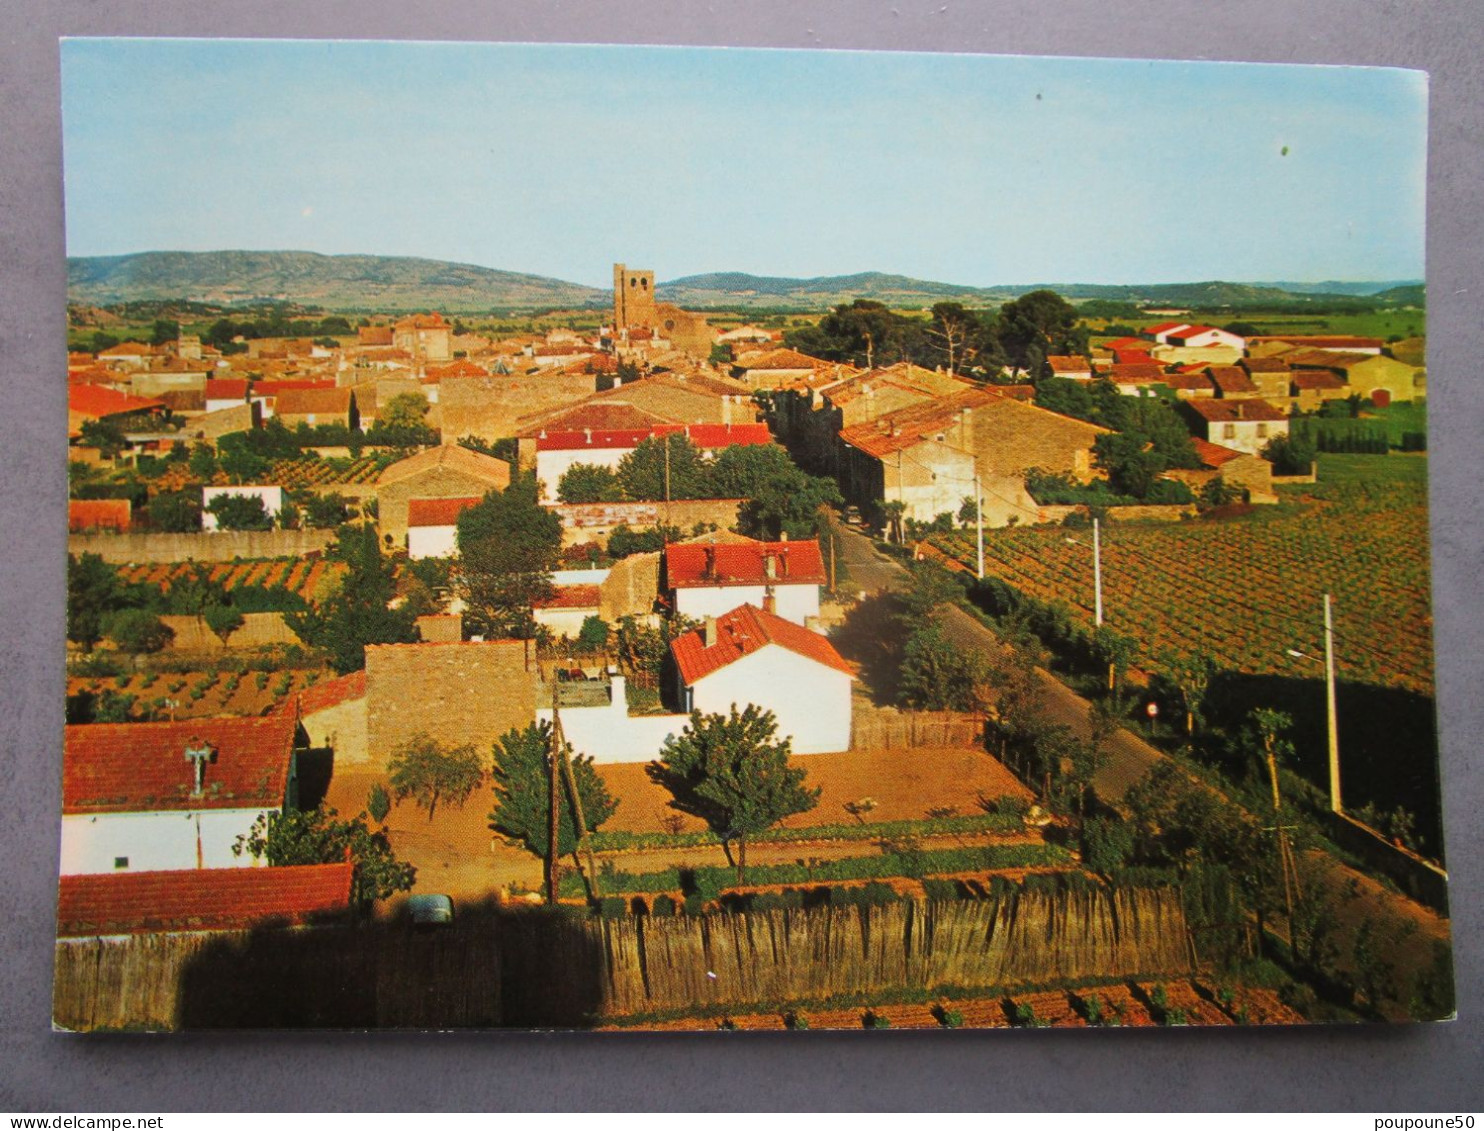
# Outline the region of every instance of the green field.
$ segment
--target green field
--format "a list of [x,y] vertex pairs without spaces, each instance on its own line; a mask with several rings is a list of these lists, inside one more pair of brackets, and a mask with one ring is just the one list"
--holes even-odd
[[[1287,650],[1322,655],[1321,603],[1324,592],[1333,594],[1342,678],[1351,682],[1400,688],[1431,696],[1433,681],[1425,456],[1395,454],[1388,456],[1322,456],[1317,484],[1281,488],[1284,503],[1232,520],[1148,524],[1105,523],[1102,540],[1105,619],[1112,628],[1137,640],[1140,666],[1161,670],[1165,656],[1207,653],[1225,670],[1259,675],[1306,676]],[[1036,601],[1065,603],[1075,623],[1092,628],[1093,565],[1084,532],[1074,544],[1061,527],[996,530],[985,537],[986,571]],[[961,532],[934,540],[965,564],[974,561],[973,536]]]

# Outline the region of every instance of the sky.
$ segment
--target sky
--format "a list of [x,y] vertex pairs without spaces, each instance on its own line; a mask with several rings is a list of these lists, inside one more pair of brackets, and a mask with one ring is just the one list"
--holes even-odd
[[864,52],[345,41],[66,39],[61,46],[68,255],[233,249],[423,256],[609,287],[614,260],[668,279],[715,270],[810,277],[876,270],[962,285],[1422,279],[1427,90],[1422,72],[1374,68]]

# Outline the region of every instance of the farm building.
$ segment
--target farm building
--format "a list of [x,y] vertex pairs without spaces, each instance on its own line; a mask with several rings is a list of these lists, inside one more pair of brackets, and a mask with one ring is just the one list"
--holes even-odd
[[299,806],[299,757],[307,744],[296,714],[290,712],[265,717],[196,719],[176,722],[77,725],[65,728],[61,874],[246,867],[261,862],[232,853],[233,844],[262,816]]
[[746,603],[766,609],[801,626],[819,615],[819,591],[828,580],[817,540],[802,541],[668,544],[664,550],[665,584],[677,613],[694,618],[716,617]]
[[851,687],[855,674],[826,637],[752,605],[744,605],[718,618],[707,618],[704,629],[679,637],[670,645],[676,668],[678,704],[687,712],[722,713],[751,704],[772,712],[777,720],[779,736],[790,740],[794,754],[809,754],[848,750],[851,730]]
[[405,544],[408,537],[411,499],[438,499],[482,497],[492,490],[502,491],[510,484],[510,465],[505,461],[452,444],[443,444],[393,464],[382,473],[377,482],[378,528],[384,536],[390,536],[395,544]]
[[349,861],[339,863],[265,868],[218,868],[62,875],[59,887],[57,938],[106,937],[144,932],[221,931],[249,929],[269,922],[277,926],[303,925],[342,915],[349,909],[354,867]]
[[483,496],[465,496],[450,498],[412,498],[408,500],[407,536],[406,541],[409,559],[452,557],[457,553],[457,518],[462,511],[479,503]]
[[1273,438],[1289,435],[1289,420],[1284,413],[1260,398],[1183,401],[1183,408],[1197,435],[1212,443],[1253,455],[1261,455],[1262,451]]

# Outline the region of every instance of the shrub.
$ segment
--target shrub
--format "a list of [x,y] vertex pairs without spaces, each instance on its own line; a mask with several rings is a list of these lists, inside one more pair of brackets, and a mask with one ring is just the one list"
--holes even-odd
[[654,897],[651,903],[651,914],[655,916],[673,916],[676,912],[676,905],[674,900],[670,895],[660,894]]
[[391,808],[391,801],[387,791],[381,783],[377,782],[372,787],[368,795],[368,812],[375,821],[379,823],[384,822]]
[[790,1011],[784,1015],[784,1022],[787,1029],[799,1031],[809,1029],[810,1025],[807,1015],[800,1011]]
[[863,1027],[869,1029],[887,1029],[891,1028],[891,1022],[887,1017],[872,1010],[867,1010],[862,1019]]
[[940,1005],[933,1010],[935,1017],[943,1028],[954,1029],[962,1027],[963,1023],[963,1017],[962,1012],[956,1009],[948,1009]]

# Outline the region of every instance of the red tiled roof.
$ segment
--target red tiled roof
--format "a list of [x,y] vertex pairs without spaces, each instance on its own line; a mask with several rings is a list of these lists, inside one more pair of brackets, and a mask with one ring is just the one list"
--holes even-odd
[[712,450],[738,445],[766,444],[773,440],[766,424],[698,424],[692,425],[658,424],[648,428],[632,429],[545,430],[536,438],[537,451],[557,451],[595,449],[633,449],[647,439],[683,432],[697,448]]
[[1334,335],[1257,335],[1246,339],[1252,345],[1270,342],[1280,342],[1302,347],[1325,349],[1381,349],[1384,344],[1382,339],[1356,336]]
[[600,586],[593,584],[557,586],[551,596],[533,600],[533,607],[539,609],[558,609],[597,608],[600,601]]
[[953,425],[964,409],[972,410],[1001,399],[1001,387],[976,388],[908,407],[879,417],[875,420],[845,428],[837,434],[842,441],[875,458],[912,447],[926,436],[944,431]]
[[409,361],[413,358],[410,352],[401,348],[383,347],[362,349],[358,355],[358,360],[369,361]]
[[444,320],[440,313],[433,312],[426,314],[419,314],[400,319],[395,324],[396,330],[415,329],[430,329],[443,328],[448,325]]
[[1163,365],[1156,362],[1143,362],[1139,363],[1122,363],[1111,366],[1108,374],[1115,383],[1158,382],[1164,380],[1165,374]]
[[278,396],[285,392],[311,390],[333,389],[337,386],[334,380],[312,379],[285,379],[270,381],[260,381],[253,384],[252,391],[253,396]]
[[348,862],[280,867],[253,867],[63,875],[59,883],[58,937],[72,937],[158,931],[188,931],[244,929],[270,921],[294,925],[347,909],[351,896],[353,864]]
[[1119,365],[1146,364],[1158,364],[1148,351],[1146,342],[1143,348],[1117,349],[1113,351],[1115,363]]
[[533,357],[574,357],[585,354],[598,352],[593,347],[582,344],[574,343],[565,345],[547,345],[535,347]]
[[297,697],[297,706],[300,717],[305,717],[356,699],[364,698],[366,691],[366,672],[362,669],[343,676],[321,681],[299,693]]
[[68,411],[96,418],[136,413],[164,408],[164,403],[159,399],[138,397],[100,385],[73,383],[68,386]]
[[138,342],[130,341],[122,343],[99,352],[97,356],[100,358],[113,357],[153,356],[154,352],[153,346]]
[[426,369],[426,380],[434,381],[446,378],[477,377],[487,377],[491,374],[482,367],[466,359],[459,359],[451,364],[444,366],[431,366]]
[[840,656],[826,637],[751,605],[744,605],[716,619],[716,643],[708,648],[702,631],[685,634],[672,642],[671,648],[683,681],[688,687],[726,666],[771,644],[787,649],[823,665],[854,676],[854,671]]
[[[239,808],[277,808],[283,804],[298,721],[297,711],[261,717],[237,718],[203,718],[174,722],[76,725],[66,727],[64,744],[63,813],[86,813]],[[193,797],[193,765],[184,755],[185,748],[204,743],[216,750],[215,760],[206,765],[203,796]]]
[[[827,580],[820,549],[816,540],[795,542],[761,542],[734,544],[670,544],[665,547],[665,570],[669,588],[702,588],[767,584],[770,580],[778,584],[822,584]],[[770,557],[774,560],[775,577],[768,579],[767,562]]]
[[1090,372],[1090,363],[1087,358],[1079,356],[1049,355],[1046,360],[1053,373],[1074,372]]
[[383,326],[369,326],[358,328],[358,343],[363,346],[391,346],[393,342],[393,331],[391,327]]
[[214,400],[228,399],[245,401],[248,395],[249,383],[246,379],[207,379],[204,390],[206,398]]
[[1268,372],[1285,373],[1289,371],[1290,367],[1287,361],[1281,357],[1256,358],[1248,357],[1240,360],[1237,364],[1250,374],[1256,372]]
[[1188,371],[1182,370],[1164,375],[1159,380],[1172,390],[1182,390],[1196,392],[1212,392],[1212,384],[1209,378],[1201,371]]
[[781,348],[762,352],[745,355],[734,363],[739,368],[746,370],[764,370],[781,369],[785,370],[808,369],[830,365],[828,362],[789,348]]
[[1296,389],[1305,390],[1328,389],[1342,389],[1347,387],[1345,382],[1330,370],[1298,370],[1292,373],[1291,382]]
[[278,415],[340,415],[350,412],[354,392],[348,387],[340,388],[332,386],[325,388],[291,389],[278,393],[274,412]]
[[1198,457],[1207,468],[1218,468],[1234,459],[1242,458],[1246,453],[1217,444],[1208,441],[1199,437],[1193,437],[1191,442]]
[[93,500],[69,500],[68,507],[69,531],[76,532],[105,529],[124,531],[129,530],[131,519],[131,507],[128,499],[97,499]]
[[1375,361],[1375,355],[1319,349],[1302,349],[1283,354],[1283,359],[1291,369],[1310,368],[1347,370],[1358,364]]
[[1190,408],[1209,422],[1258,421],[1282,421],[1287,419],[1285,413],[1263,400],[1254,398],[1192,401],[1185,402]]
[[1205,325],[1196,324],[1182,327],[1176,331],[1169,332],[1168,337],[1172,340],[1183,341],[1204,334],[1216,331],[1216,327]]
[[1116,351],[1120,349],[1147,349],[1150,344],[1148,339],[1128,336],[1115,339],[1104,344],[1101,348],[1111,351]]
[[1222,394],[1227,395],[1242,393],[1259,393],[1258,387],[1251,380],[1247,373],[1238,366],[1211,366],[1208,370],[1211,380]]
[[1180,322],[1163,322],[1151,326],[1145,327],[1143,333],[1150,335],[1156,335],[1184,328],[1190,324]]
[[481,497],[456,497],[452,498],[411,498],[408,502],[408,527],[435,527],[455,525],[461,512],[481,502]]

